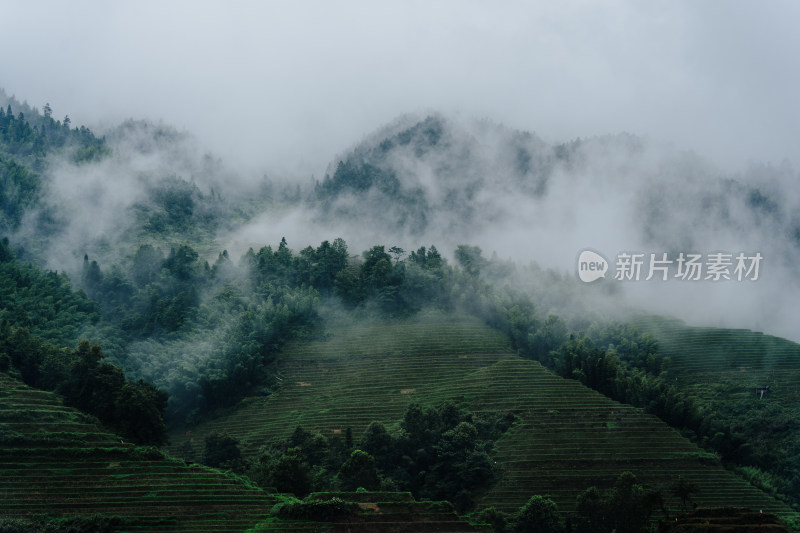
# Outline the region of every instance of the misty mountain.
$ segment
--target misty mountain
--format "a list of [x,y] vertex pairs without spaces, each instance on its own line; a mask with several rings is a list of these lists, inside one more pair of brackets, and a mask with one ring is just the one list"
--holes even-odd
[[[30,106],[9,99],[23,111],[25,126],[5,129],[32,132],[26,142],[5,136],[0,148],[5,226],[10,240],[43,265],[79,276],[84,253],[104,265],[129,262],[143,241],[159,247],[166,256],[172,247],[188,243],[210,262],[224,248],[235,257],[284,237],[296,249],[343,237],[356,252],[380,243],[407,249],[434,245],[449,259],[458,245],[467,243],[522,265],[532,261],[546,268],[571,269],[578,250],[592,246],[613,259],[618,252],[664,253],[761,252],[766,270],[757,287],[702,288],[686,284],[677,290],[648,292],[646,284],[625,287],[634,305],[696,321],[715,316],[714,325],[763,328],[769,323],[771,333],[792,337],[797,308],[784,294],[799,283],[792,267],[800,258],[800,198],[797,173],[787,161],[777,165],[755,163],[735,174],[720,171],[700,155],[627,133],[554,142],[486,120],[469,120],[438,114],[425,117],[404,116],[380,128],[330,163],[325,177],[316,184],[307,177],[247,173],[207,151],[192,134],[159,122],[127,120],[94,136],[88,129],[59,126],[70,142],[41,144],[37,153],[32,138],[49,119]],[[11,119],[4,110],[6,123],[23,124],[15,110]],[[88,150],[85,161],[75,156]]]
[[287,197],[284,186],[278,186],[267,180],[245,180],[243,176],[202,148],[193,136],[165,124],[131,119],[105,131],[100,138],[84,127],[72,128],[69,123],[46,118],[35,109],[12,100],[7,106],[18,105],[30,113],[1,111],[0,120],[0,228],[32,258],[45,265],[76,274],[83,254],[88,253],[107,262],[114,262],[134,253],[140,242],[211,244],[218,232],[234,229],[269,204]]
[[555,166],[559,163],[561,151],[547,145],[534,134],[512,130],[487,122],[480,122],[471,131],[440,115],[433,115],[410,125],[404,125],[409,119],[402,120],[355,148],[348,156],[337,163],[334,170],[316,188],[316,199],[321,206],[320,220],[339,217],[371,220],[388,229],[401,227],[412,235],[419,236],[434,227],[448,232],[455,231],[465,235],[475,227],[505,219],[508,210],[499,200],[503,194],[519,194],[532,199],[540,198],[545,194]]
[[404,117],[374,133],[332,163],[324,180],[317,185],[308,210],[293,218],[261,217],[257,226],[243,228],[242,235],[253,236],[257,227],[278,225],[292,243],[323,230],[345,236],[358,247],[385,241],[405,248],[432,242],[447,255],[462,243],[480,246],[485,252],[523,264],[533,261],[544,267],[572,271],[578,252],[588,247],[603,252],[612,265],[606,279],[613,278],[615,258],[619,253],[668,254],[673,261],[681,253],[762,255],[762,272],[757,282],[619,283],[629,303],[636,307],[678,316],[696,324],[756,328],[795,339],[798,306],[787,294],[800,288],[795,266],[800,260],[800,176],[787,160],[776,164],[754,162],[738,172],[724,172],[699,154],[639,136],[624,133],[575,139],[568,142],[549,142],[536,135],[487,121],[472,121],[433,115],[421,118]]
[[[556,232],[571,229],[553,226],[553,214],[570,213],[578,220],[594,199],[598,211],[622,213],[622,227],[607,228],[616,232],[624,228],[628,247],[650,247],[654,251],[708,251],[739,246],[749,250],[764,247],[786,259],[797,257],[800,243],[798,176],[787,162],[779,166],[756,164],[736,176],[724,175],[697,154],[679,151],[629,134],[587,138],[564,143],[547,143],[533,133],[519,131],[486,121],[466,123],[434,114],[420,120],[403,119],[377,132],[333,165],[323,181],[315,189],[319,221],[352,220],[412,236],[453,235],[463,240],[499,225],[544,226]],[[608,221],[593,221],[587,227],[609,226]],[[598,191],[598,196],[584,197],[584,191]]]
[[[0,111],[3,215],[1,318],[9,357],[0,352],[0,364],[36,385],[43,384],[117,427],[130,427],[141,413],[158,430],[144,441],[161,442],[163,422],[194,425],[254,396],[278,393],[283,380],[277,367],[285,346],[326,337],[331,322],[397,321],[431,312],[462,313],[482,321],[508,338],[515,353],[615,399],[648,409],[672,425],[692,432],[729,462],[763,469],[781,483],[776,492],[796,496],[798,479],[778,473],[795,470],[795,432],[779,443],[780,453],[750,453],[759,430],[756,411],[750,428],[733,432],[741,418],[738,405],[726,416],[704,414],[709,398],[684,401],[667,359],[652,338],[614,320],[633,320],[666,304],[672,314],[685,318],[692,309],[722,321],[729,309],[740,310],[743,323],[766,320],[773,331],[793,326],[797,305],[783,295],[798,283],[791,264],[798,258],[797,178],[790,165],[755,165],[736,175],[723,174],[699,156],[625,133],[556,143],[488,121],[466,121],[441,115],[401,118],[370,135],[331,165],[322,182],[248,175],[204,150],[192,135],[159,122],[128,120],[98,135],[31,110],[31,118],[6,110]],[[561,268],[588,244],[607,252],[760,251],[771,265],[764,284],[746,285],[757,298],[744,302],[739,287],[701,283],[639,294],[640,285],[608,280],[587,286]],[[106,381],[106,396],[84,399],[82,382]],[[144,398],[138,412],[124,412],[123,386]],[[774,411],[788,420],[793,403]]]
[[[764,258],[765,281],[742,299],[743,285],[729,296],[748,305],[712,304],[723,300],[716,289],[690,304],[676,292],[639,295],[633,303],[694,321],[708,315],[721,317],[719,324],[758,328],[769,322],[773,333],[791,336],[795,305],[783,298],[786,286],[797,287],[793,266],[800,258],[800,198],[797,173],[787,161],[777,165],[755,163],[734,175],[719,170],[700,155],[626,133],[555,142],[487,120],[469,120],[438,114],[422,117],[404,116],[376,130],[331,163],[321,182],[285,175],[248,174],[208,152],[191,134],[162,123],[129,119],[94,136],[87,128],[67,126],[5,96],[25,117],[5,112],[6,134],[0,147],[5,225],[10,239],[43,265],[79,275],[84,253],[105,265],[129,261],[143,241],[162,248],[164,255],[175,245],[191,244],[209,261],[226,248],[236,257],[284,237],[297,249],[342,237],[357,251],[379,243],[409,249],[433,245],[449,258],[458,245],[466,243],[522,264],[533,261],[547,268],[571,268],[578,249],[596,248],[612,259],[619,252],[663,253],[760,252]],[[54,123],[69,142],[34,141]],[[758,318],[746,310],[755,306],[763,310]],[[627,292],[644,292],[638,285]]]
[[40,233],[50,231],[51,213],[49,207],[45,206],[46,178],[52,158],[58,157],[78,166],[100,159],[106,155],[108,150],[102,138],[98,138],[87,127],[72,128],[69,116],[65,117],[63,122],[53,119],[50,106],[46,105],[42,114],[8,97],[0,91],[0,121],[0,231],[8,232],[19,229],[26,212],[38,207],[40,216],[32,222],[38,225]]

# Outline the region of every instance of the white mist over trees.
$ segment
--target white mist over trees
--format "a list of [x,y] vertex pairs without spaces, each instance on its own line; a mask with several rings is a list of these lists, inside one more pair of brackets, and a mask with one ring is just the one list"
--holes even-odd
[[[696,324],[751,328],[794,338],[797,281],[792,268],[800,258],[797,175],[790,163],[753,165],[728,174],[699,155],[629,134],[579,138],[563,143],[549,143],[533,132],[515,130],[488,120],[471,120],[439,114],[406,115],[377,130],[330,162],[325,175],[297,183],[282,175],[246,174],[205,150],[190,134],[162,124],[128,120],[106,133],[108,157],[77,163],[66,153],[49,155],[42,163],[41,205],[28,210],[12,237],[51,268],[78,274],[85,253],[105,265],[131,259],[141,241],[159,235],[195,244],[209,261],[224,249],[237,256],[285,237],[295,249],[343,236],[354,252],[379,243],[409,249],[432,243],[449,258],[459,244],[468,243],[521,266],[530,262],[572,274],[578,251],[590,246],[612,257],[619,252],[664,253],[760,252],[764,259],[763,272],[758,282],[632,282],[622,285],[631,305],[684,318]],[[37,116],[35,111],[6,96],[6,101]],[[50,220],[50,234],[41,234],[42,220]]]

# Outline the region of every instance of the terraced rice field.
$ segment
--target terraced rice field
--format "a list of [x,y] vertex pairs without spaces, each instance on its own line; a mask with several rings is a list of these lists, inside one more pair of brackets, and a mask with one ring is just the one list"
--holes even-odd
[[332,434],[351,428],[356,441],[370,421],[379,420],[390,426],[398,422],[409,402],[433,405],[449,399],[477,414],[514,412],[520,420],[497,444],[494,456],[501,479],[483,498],[480,504],[514,512],[533,494],[551,495],[562,510],[573,511],[576,496],[591,485],[610,485],[620,472],[630,470],[649,486],[664,488],[671,513],[677,512],[681,504],[671,496],[669,488],[681,475],[692,479],[701,490],[693,501],[702,506],[745,506],[788,515],[791,509],[720,467],[717,461],[653,416],[611,400],[575,382],[555,376],[538,364],[516,357],[501,334],[469,318],[447,317],[419,322],[366,327],[335,328],[327,340],[289,346],[279,366],[283,385],[269,397],[250,398],[224,417],[172,435],[173,451],[188,443],[200,454],[204,436],[213,431],[227,432],[241,440],[244,453],[254,454],[261,445],[286,439],[296,427]]
[[357,438],[372,420],[395,422],[401,418],[407,406],[414,401],[430,405],[453,397],[454,383],[502,358],[516,359],[502,336],[474,322],[431,323],[334,330],[328,341],[292,345],[286,350],[280,365],[281,385],[271,396],[245,399],[240,408],[213,422],[189,430],[170,433],[171,451],[177,454],[188,439],[198,455],[202,452],[203,438],[213,430],[227,432],[241,440],[244,453],[255,453],[261,444],[287,438],[297,426],[332,434],[350,427]]
[[101,514],[129,519],[122,531],[158,532],[162,531],[221,532],[241,532],[266,518],[276,498],[211,469],[187,465],[182,461],[163,457],[157,450],[136,447],[97,426],[92,419],[71,408],[65,407],[55,395],[28,387],[0,372],[0,518],[24,518],[39,514],[55,517],[86,516]]
[[660,352],[672,359],[670,370],[682,384],[691,388],[693,393],[701,397],[711,394],[706,389],[707,384],[727,383],[731,385],[727,393],[737,398],[757,398],[755,387],[770,385],[767,400],[792,408],[800,407],[800,345],[788,340],[744,329],[724,329],[687,326],[679,321],[655,317],[640,320],[636,324],[641,331],[650,333],[658,340]]

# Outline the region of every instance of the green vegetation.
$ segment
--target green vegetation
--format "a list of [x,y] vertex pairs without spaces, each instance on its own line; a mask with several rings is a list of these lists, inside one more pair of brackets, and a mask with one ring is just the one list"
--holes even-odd
[[144,378],[169,393],[168,416],[175,419],[197,419],[212,410],[229,406],[274,379],[271,367],[279,348],[293,337],[307,337],[318,333],[321,320],[318,311],[320,299],[342,301],[351,309],[372,311],[388,316],[408,316],[425,307],[450,307],[449,280],[452,270],[434,247],[413,251],[408,261],[395,260],[379,245],[365,252],[360,260],[350,257],[345,241],[338,239],[293,253],[284,239],[275,250],[270,246],[248,251],[236,265],[224,251],[212,266],[201,259],[199,253],[187,244],[171,249],[168,255],[152,245],[141,245],[129,261],[104,271],[97,262],[85,257],[81,280],[84,291],[100,305],[104,327],[96,329],[97,341],[117,348],[112,354],[128,373]]
[[[44,339],[56,345],[73,345],[77,340],[82,330],[97,322],[101,318],[97,304],[81,293],[74,290],[72,283],[66,275],[53,272],[46,272],[36,266],[16,259],[16,254],[6,237],[0,240],[0,300],[2,304],[0,311],[0,321],[24,328],[33,336]],[[26,379],[36,380],[35,369],[30,369],[30,373],[26,373]]]
[[[18,229],[25,213],[37,207],[42,208],[43,183],[41,173],[47,167],[46,156],[65,153],[76,164],[85,163],[103,158],[110,153],[103,139],[96,138],[86,127],[72,128],[69,116],[65,117],[63,122],[53,119],[49,104],[45,106],[43,114],[25,114],[21,111],[15,114],[10,103],[3,109],[0,105],[0,233]],[[43,222],[49,214],[43,212],[40,216]]]
[[311,494],[303,500],[289,498],[272,508],[272,516],[249,531],[274,531],[284,533],[311,531],[349,532],[353,533],[378,531],[390,533],[398,533],[412,531],[436,531],[458,533],[491,531],[486,524],[472,525],[459,518],[448,502],[417,502],[409,492],[358,492],[319,492]]
[[[461,247],[456,254],[460,267],[450,267],[434,249],[419,249],[407,260],[394,259],[380,247],[373,247],[357,262],[348,257],[343,240],[294,254],[283,241],[278,248],[247,252],[237,267],[223,253],[212,267],[202,263],[192,248],[183,245],[165,257],[151,246],[141,246],[128,270],[116,267],[108,274],[86,258],[82,283],[98,299],[102,315],[97,332],[122,332],[120,358],[128,369],[146,375],[148,361],[161,361],[161,383],[169,385],[172,413],[189,421],[202,420],[211,409],[232,407],[240,400],[247,406],[269,405],[270,418],[256,418],[257,431],[238,426],[242,409],[223,411],[216,421],[193,428],[189,439],[173,433],[173,452],[196,460],[203,452],[192,441],[210,434],[206,426],[233,437],[248,461],[264,443],[276,447],[251,468],[234,454],[206,460],[255,477],[263,485],[303,496],[313,490],[356,489],[356,478],[369,488],[403,488],[420,498],[449,499],[463,512],[476,503],[508,511],[519,508],[529,494],[551,494],[560,509],[577,513],[575,497],[595,478],[609,484],[621,471],[609,466],[620,458],[643,461],[633,472],[663,493],[683,475],[713,501],[721,494],[787,514],[789,509],[742,489],[743,481],[718,469],[716,456],[684,444],[678,435],[647,441],[647,452],[629,447],[638,440],[624,431],[656,426],[630,411],[598,417],[597,400],[568,402],[573,396],[546,380],[542,391],[524,380],[534,370],[512,353],[503,335],[484,328],[467,316],[442,321],[434,310],[423,310],[424,294],[441,294],[426,307],[462,308],[506,333],[520,353],[540,360],[558,373],[622,401],[642,406],[678,426],[693,421],[693,408],[666,379],[667,361],[651,338],[639,336],[635,329],[611,325],[588,327],[590,337],[572,333],[555,315],[541,321],[525,296],[491,288],[481,276],[495,267],[473,247]],[[391,433],[415,435],[403,413],[416,401],[421,413],[448,400],[474,414],[476,419],[418,433],[426,437],[399,447]],[[320,298],[342,298],[355,317],[369,311],[385,318],[385,341],[370,331],[340,329],[330,322],[321,341],[307,341],[321,332]],[[602,419],[604,430],[624,429],[602,448],[552,439]],[[169,372],[202,330],[219,332],[220,343],[210,346],[195,366],[182,365],[189,374]],[[520,427],[494,436],[495,446],[479,440],[476,420],[484,424],[513,415],[519,417]],[[315,461],[301,439],[287,446],[280,445],[299,424],[332,454]],[[544,484],[530,482],[530,463],[564,461],[557,478],[543,476]],[[389,435],[383,450],[360,439],[370,422],[378,422],[367,436]],[[537,442],[521,462],[510,442]],[[309,356],[314,363],[298,367],[327,373],[294,377],[298,363]],[[74,367],[92,369],[87,343],[72,356],[87,363]],[[531,439],[530,428],[559,427],[546,437]],[[652,478],[652,463],[675,460],[671,467]],[[395,396],[385,400],[389,375],[402,381],[392,385]],[[364,455],[342,440],[348,429]],[[356,414],[351,404],[358,401],[370,413]],[[507,465],[499,477],[489,461]],[[516,497],[507,500],[506,487],[515,487]],[[552,394],[562,400],[542,408]],[[81,389],[61,384],[64,393]],[[585,475],[594,468],[600,469],[594,478]],[[401,456],[406,463],[392,471]],[[720,486],[737,486],[726,494]],[[434,465],[424,456],[442,459]],[[573,426],[560,427],[566,417]],[[402,327],[398,317],[410,317]],[[190,296],[201,289],[205,296]],[[286,402],[290,409],[275,408]]]
[[792,521],[794,525],[788,524],[773,514],[746,508],[736,508],[729,507],[717,509],[702,509],[680,516],[674,521],[662,524],[658,531],[660,533],[675,533],[689,531],[730,531],[734,530],[745,531],[766,531],[776,533],[787,533],[791,531],[797,531],[797,523]]
[[[251,460],[237,461],[239,449],[228,452],[228,466],[247,476],[262,487],[271,487],[303,497],[313,491],[408,490],[418,499],[451,501],[461,513],[474,507],[474,499],[488,488],[495,479],[494,467],[487,452],[492,449],[493,442],[511,425],[511,418],[493,419],[486,417],[478,422],[470,415],[448,403],[436,408],[423,408],[418,404],[409,404],[397,432],[390,433],[380,421],[371,422],[361,438],[354,443],[350,431],[327,434],[307,431],[298,427],[287,440],[261,450]],[[234,439],[226,438],[227,447],[219,445],[223,439],[213,432],[205,437],[204,463],[215,466],[206,459],[219,457],[221,449],[230,450]],[[192,450],[186,443],[179,450]]]
[[280,518],[286,520],[301,520],[323,522],[327,522],[340,520],[351,517],[355,514],[359,508],[358,504],[354,502],[347,502],[337,496],[327,500],[312,500],[304,502],[296,502],[280,504],[274,509],[273,513]]
[[4,110],[0,106],[0,154],[17,157],[23,163],[41,164],[41,159],[51,153],[70,148],[72,159],[77,162],[87,162],[109,154],[103,139],[97,139],[85,125],[74,129],[68,116],[62,121],[53,119],[49,104],[45,105],[41,114],[34,110],[26,116],[21,110],[15,115],[10,102]]
[[576,532],[595,533],[637,533],[647,528],[653,511],[659,507],[664,511],[665,519],[670,518],[664,507],[663,497],[660,491],[646,490],[638,481],[635,475],[629,472],[623,472],[609,490],[602,490],[592,486],[578,497],[576,507],[575,528]]
[[[796,365],[800,359],[800,345],[786,340],[749,331],[689,327],[678,321],[661,318],[639,319],[637,326],[643,331],[649,331],[658,342],[660,356],[669,362],[667,375],[688,404],[698,413],[698,419],[689,421],[685,425],[695,431],[701,443],[717,450],[724,459],[741,466],[740,472],[755,485],[777,496],[788,495],[796,506],[800,492],[800,424],[800,396],[797,385],[800,380]],[[769,390],[762,396],[756,388],[769,386]]]
[[74,342],[81,327],[86,327],[100,318],[95,305],[84,294],[73,292],[66,277],[44,272],[32,265],[23,265],[14,259],[8,242],[5,238],[0,244],[0,293],[5,306],[0,313],[0,370],[16,373],[29,385],[61,393],[66,403],[94,416],[120,434],[138,443],[159,445],[165,443],[166,429],[163,414],[167,400],[166,395],[147,383],[127,380],[119,368],[103,361],[102,348],[83,339],[74,350],[64,346]]
[[[494,202],[499,189],[531,198],[539,197],[545,192],[554,169],[558,163],[559,154],[531,133],[511,131],[485,124],[478,127],[478,135],[467,134],[444,116],[434,114],[416,122],[396,125],[396,131],[388,132],[385,137],[363,143],[335,164],[335,170],[315,186],[313,199],[317,213],[324,221],[345,217],[368,221],[386,231],[386,235],[397,235],[401,230],[417,236],[439,223],[443,213],[454,230],[478,228],[494,217],[503,217],[506,208]],[[435,195],[412,168],[436,175]],[[481,157],[487,145],[497,145],[496,158],[489,163]],[[399,160],[408,162],[410,167],[398,164]]]
[[[800,348],[796,343],[748,331],[713,328],[690,328],[677,321],[642,317],[634,324],[592,322],[581,331],[569,333],[565,322],[552,314],[544,322],[536,317],[531,304],[518,297],[510,301],[499,301],[489,322],[508,334],[521,355],[538,361],[561,376],[575,380],[615,400],[643,408],[678,429],[718,456],[732,469],[737,469],[757,486],[800,509],[800,478],[797,474],[800,463],[800,435],[798,428],[797,364]],[[763,398],[756,388],[772,385]]]
[[[465,244],[455,248],[451,265],[433,245],[410,250],[377,244],[355,256],[341,237],[296,251],[283,239],[232,258],[214,239],[256,214],[263,205],[302,201],[301,189],[282,190],[268,181],[247,200],[224,198],[214,187],[215,163],[207,157],[184,177],[173,171],[135,170],[141,195],[129,202],[115,235],[66,245],[77,260],[74,276],[42,269],[46,249],[68,232],[70,210],[50,204],[55,169],[91,173],[115,154],[87,129],[54,119],[48,104],[41,113],[20,104],[25,113],[0,108],[0,233],[0,278],[0,504],[0,529],[240,530],[298,530],[323,527],[399,530],[404,519],[449,531],[643,531],[653,521],[698,507],[746,506],[793,518],[800,507],[799,345],[748,331],[690,327],[669,319],[640,316],[630,324],[613,322],[576,295],[575,280],[556,273],[485,258],[478,247]],[[433,116],[347,156],[317,188],[311,200],[325,217],[378,210],[390,226],[420,233],[440,207],[471,216],[484,179],[458,163],[440,169],[442,199],[437,205],[389,164],[400,153],[430,164],[440,152],[468,151],[471,141],[453,138],[447,120]],[[561,146],[541,157],[532,152],[536,138],[514,133],[508,140],[509,179],[527,195],[543,195],[554,164],[580,165],[580,142]],[[113,133],[127,150],[150,155],[163,147],[173,157],[183,136],[169,128],[128,121]],[[167,446],[172,454],[231,473],[186,464],[137,445]],[[750,208],[775,214],[774,201],[760,194],[750,194]],[[613,284],[583,289],[612,295]],[[471,511],[472,526],[455,517]]]
[[220,531],[239,532],[267,517],[275,498],[230,476],[206,467],[188,466],[182,461],[167,457],[155,448],[138,447],[103,429],[90,417],[63,404],[56,395],[31,388],[0,372],[0,527],[2,531],[32,531],[39,523],[44,531]]
[[238,447],[238,442],[230,436],[213,433],[206,437],[203,456],[202,463],[212,467],[218,467],[224,464],[229,465],[241,457],[241,452]]
[[[682,498],[671,490],[682,477],[690,481],[699,489],[689,495],[689,502],[706,507],[736,503],[788,516],[790,508],[760,491],[721,466],[717,457],[693,444],[652,415],[606,398],[573,380],[565,380],[545,370],[539,363],[523,360],[513,353],[503,335],[473,319],[460,315],[428,313],[423,316],[367,326],[330,326],[328,339],[290,342],[275,365],[279,380],[269,396],[250,396],[234,410],[198,425],[171,432],[171,453],[200,453],[206,435],[216,431],[235,437],[244,456],[258,459],[263,443],[296,445],[298,434],[292,430],[300,423],[308,443],[327,441],[332,448],[343,445],[350,427],[355,446],[373,456],[380,473],[382,450],[391,449],[392,434],[401,434],[408,406],[419,404],[423,411],[449,401],[472,415],[474,426],[489,422],[487,429],[507,416],[516,421],[507,431],[493,434],[494,445],[488,452],[497,481],[483,493],[473,497],[479,509],[491,507],[503,513],[514,513],[533,495],[547,495],[567,517],[575,514],[578,495],[595,485],[601,492],[613,486],[620,474],[630,471],[646,491],[660,491],[670,516],[683,510]],[[300,459],[316,452],[302,445],[291,454]],[[313,466],[306,469],[308,483],[315,479]],[[660,507],[655,508],[653,517],[661,517]]]
[[552,500],[536,495],[529,499],[516,515],[513,526],[513,531],[523,533],[521,532],[535,531],[545,533],[560,533],[564,531],[563,519],[556,504]]

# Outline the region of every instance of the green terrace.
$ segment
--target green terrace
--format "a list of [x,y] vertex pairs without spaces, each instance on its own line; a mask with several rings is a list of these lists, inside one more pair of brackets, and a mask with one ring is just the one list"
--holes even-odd
[[692,388],[698,396],[709,396],[716,392],[708,387],[711,383],[726,387],[726,394],[757,399],[756,387],[770,386],[770,400],[795,409],[800,403],[800,345],[788,340],[748,330],[699,327],[690,327],[677,320],[654,317],[650,317],[633,322],[642,331],[651,333],[658,340],[660,352],[671,358],[670,370],[681,383]]
[[[93,424],[91,418],[63,405],[56,395],[32,389],[0,372],[0,518],[29,518],[39,515],[60,518],[100,514],[123,518],[120,531],[144,531],[240,532],[265,519],[278,498],[216,470],[200,466],[188,466],[182,461],[166,457],[156,449],[137,447]],[[36,421],[40,412],[43,420]]]
[[243,453],[253,456],[262,445],[286,440],[297,426],[330,435],[351,429],[356,443],[370,421],[377,420],[395,429],[409,403],[416,402],[428,407],[450,400],[476,416],[513,413],[519,421],[497,442],[492,456],[501,480],[481,499],[479,506],[494,506],[505,511],[516,511],[532,494],[550,495],[563,511],[573,512],[577,495],[590,486],[610,486],[621,472],[629,470],[650,487],[662,489],[671,515],[683,508],[670,489],[681,476],[692,479],[700,490],[691,500],[702,506],[748,506],[783,515],[792,513],[789,507],[724,469],[715,456],[699,448],[660,420],[636,408],[615,402],[575,381],[559,378],[537,363],[517,357],[504,336],[471,318],[447,317],[388,325],[337,327],[326,340],[294,344],[285,349],[279,363],[280,383],[269,396],[248,397],[234,411],[191,428],[173,429],[171,454],[192,453],[199,458],[205,437],[212,432],[228,433],[239,440]]

